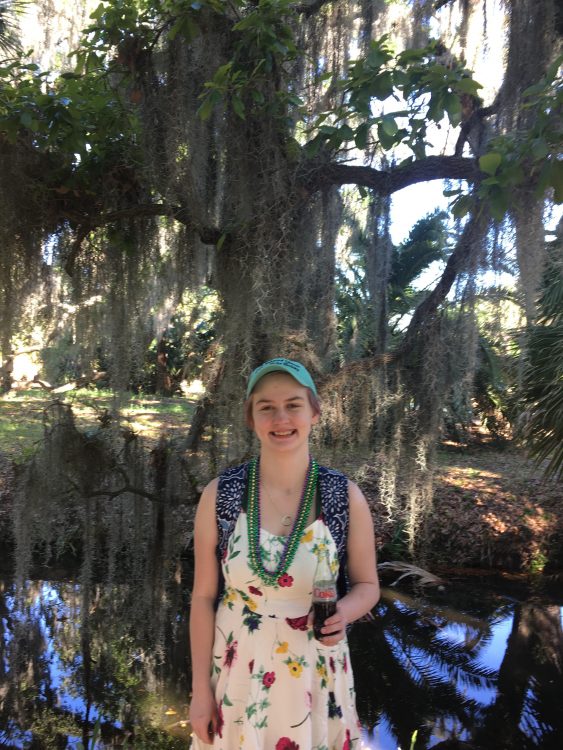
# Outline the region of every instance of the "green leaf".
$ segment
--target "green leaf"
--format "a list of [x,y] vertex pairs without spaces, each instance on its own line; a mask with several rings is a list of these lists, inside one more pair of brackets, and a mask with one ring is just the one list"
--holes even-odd
[[343,124],[339,129],[339,134],[343,142],[344,141],[349,141],[354,139],[354,132],[352,128],[347,124]]
[[444,97],[444,106],[450,121],[453,127],[457,127],[461,121],[461,104],[459,96],[453,93],[447,93]]
[[490,175],[494,175],[501,163],[502,157],[500,153],[496,152],[490,152],[485,154],[479,158],[479,165],[481,170],[486,173]]
[[479,89],[484,87],[479,83],[470,78],[461,78],[460,80],[456,81],[454,85],[456,90],[462,93],[473,95],[477,95]]
[[452,212],[453,216],[457,219],[461,219],[468,213],[472,210],[474,201],[472,197],[468,195],[462,195],[457,199],[456,199],[452,205]]
[[378,123],[378,137],[380,144],[384,150],[388,150],[392,148],[395,144],[396,140],[394,136],[390,136],[385,130],[382,123]]
[[197,113],[201,120],[205,121],[209,119],[214,109],[216,103],[211,95],[205,97],[202,103],[198,109]]
[[501,183],[497,177],[491,176],[492,177],[485,178],[482,182],[481,184],[486,185],[497,185]]
[[227,237],[227,233],[225,231],[220,237],[216,244],[216,248],[219,252],[221,250]]
[[318,152],[325,139],[321,134],[318,134],[310,141],[305,144],[304,149],[306,155],[310,157],[314,157]]
[[381,122],[383,129],[387,135],[391,136],[395,136],[397,134],[398,128],[395,118],[391,115],[384,115]]
[[494,219],[499,222],[503,220],[508,208],[508,191],[499,189],[493,187],[488,197],[488,206],[491,214]]
[[232,103],[233,109],[237,115],[240,119],[244,120],[246,119],[245,108],[244,104],[241,98],[237,95],[233,95],[232,99]]
[[355,144],[358,149],[362,150],[366,148],[369,132],[369,127],[366,123],[362,123],[356,130],[354,138]]
[[230,61],[229,62],[219,67],[216,71],[213,77],[213,81],[218,85],[225,84],[234,62]]

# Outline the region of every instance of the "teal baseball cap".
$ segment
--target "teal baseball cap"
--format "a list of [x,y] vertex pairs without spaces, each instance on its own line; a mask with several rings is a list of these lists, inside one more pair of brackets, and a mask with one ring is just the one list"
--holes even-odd
[[284,372],[290,375],[301,385],[310,389],[317,398],[318,396],[316,386],[308,370],[300,363],[296,361],[284,358],[276,358],[269,360],[253,370],[249,378],[247,386],[246,397],[248,398],[257,384],[263,376],[275,372]]

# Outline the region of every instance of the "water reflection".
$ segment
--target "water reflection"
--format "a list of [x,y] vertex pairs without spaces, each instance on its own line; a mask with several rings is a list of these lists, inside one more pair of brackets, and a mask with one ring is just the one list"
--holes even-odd
[[[386,588],[374,621],[355,625],[351,637],[360,716],[365,729],[366,746],[375,750],[407,750],[416,731],[415,750],[458,747],[503,750],[559,750],[563,745],[563,721],[561,712],[563,639],[560,606],[548,602],[522,601],[458,584],[445,594],[427,594],[424,599]],[[188,595],[178,575],[172,582],[149,595],[146,581],[83,585],[67,580],[31,581],[17,597],[13,583],[0,581],[0,747],[11,748],[67,748],[86,743],[96,721],[100,720],[103,740],[97,747],[184,748],[188,746],[187,706],[189,677],[187,621]]]

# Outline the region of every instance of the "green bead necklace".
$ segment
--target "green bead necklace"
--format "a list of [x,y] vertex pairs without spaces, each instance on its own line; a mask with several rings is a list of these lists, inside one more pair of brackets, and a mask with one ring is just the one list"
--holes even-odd
[[260,544],[261,516],[260,511],[259,468],[259,458],[253,458],[249,465],[247,520],[249,547],[249,565],[252,571],[267,585],[274,585],[278,583],[278,579],[287,572],[296,554],[303,532],[306,527],[316,490],[318,475],[318,466],[315,460],[310,458],[296,519],[291,530],[285,541],[279,564],[275,570],[271,571],[265,568],[262,559]]

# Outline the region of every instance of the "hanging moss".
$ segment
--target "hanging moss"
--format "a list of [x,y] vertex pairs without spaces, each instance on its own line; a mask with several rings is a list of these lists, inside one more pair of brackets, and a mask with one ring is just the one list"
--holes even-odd
[[[392,247],[389,238],[389,196],[374,197],[367,222],[356,213],[354,231],[364,237],[370,324],[361,343],[338,352],[334,300],[336,249],[344,219],[354,214],[353,199],[329,185],[313,183],[325,154],[313,161],[302,152],[302,133],[294,128],[295,111],[244,109],[244,118],[226,100],[205,120],[197,115],[203,86],[233,54],[232,18],[203,9],[200,21],[204,33],[189,41],[158,35],[121,73],[118,50],[108,80],[113,105],[122,102],[135,113],[130,140],[118,138],[84,154],[82,162],[62,165],[38,158],[29,142],[0,146],[7,167],[0,172],[1,221],[0,300],[3,357],[10,349],[22,315],[21,301],[45,293],[53,306],[55,288],[65,317],[49,312],[45,336],[54,347],[68,340],[80,373],[104,361],[116,393],[137,382],[147,346],[164,331],[185,290],[205,282],[215,289],[220,300],[216,340],[203,369],[207,390],[186,445],[209,473],[253,449],[239,409],[245,378],[256,364],[274,355],[295,356],[326,380],[320,441],[335,451],[359,445],[370,446],[382,499],[390,517],[402,524],[413,549],[418,525],[431,504],[432,457],[446,395],[470,382],[475,369],[475,280],[490,251],[486,227],[471,237],[471,246],[453,273],[458,279],[455,301],[448,303],[445,294],[401,351],[389,351],[387,295]],[[78,434],[69,413],[62,407],[47,431],[45,445],[24,476],[15,514],[20,577],[33,550],[41,546],[47,558],[67,539],[81,544],[84,581],[87,585],[102,562],[94,529],[108,530],[107,569],[111,578],[124,563],[133,576],[153,581],[152,591],[164,594],[158,572],[175,543],[154,497],[174,503],[173,485],[194,491],[181,449],[173,451],[164,464],[152,465],[139,441],[113,427],[90,436]],[[289,84],[302,95],[309,119],[340,104],[343,93],[335,80],[345,72],[352,56],[385,31],[408,48],[427,42],[435,2],[330,3],[292,20],[301,47],[311,53],[287,60],[240,97],[261,97],[277,108]],[[553,55],[553,3],[528,1],[511,5],[508,56],[495,126],[498,133],[530,125],[520,108],[522,91],[539,76]],[[431,29],[443,39],[445,68],[455,56],[474,57],[477,46],[472,28],[483,20],[487,2],[445,3]],[[541,230],[541,206],[527,210],[530,192],[524,188],[513,216],[529,319],[541,266],[538,237]],[[44,186],[37,177],[46,166],[70,180]],[[385,167],[376,146],[365,154],[366,164]],[[62,501],[48,517],[44,496]],[[335,73],[329,86],[318,73]],[[46,242],[54,259],[47,263]],[[123,489],[123,469],[130,483]]]

